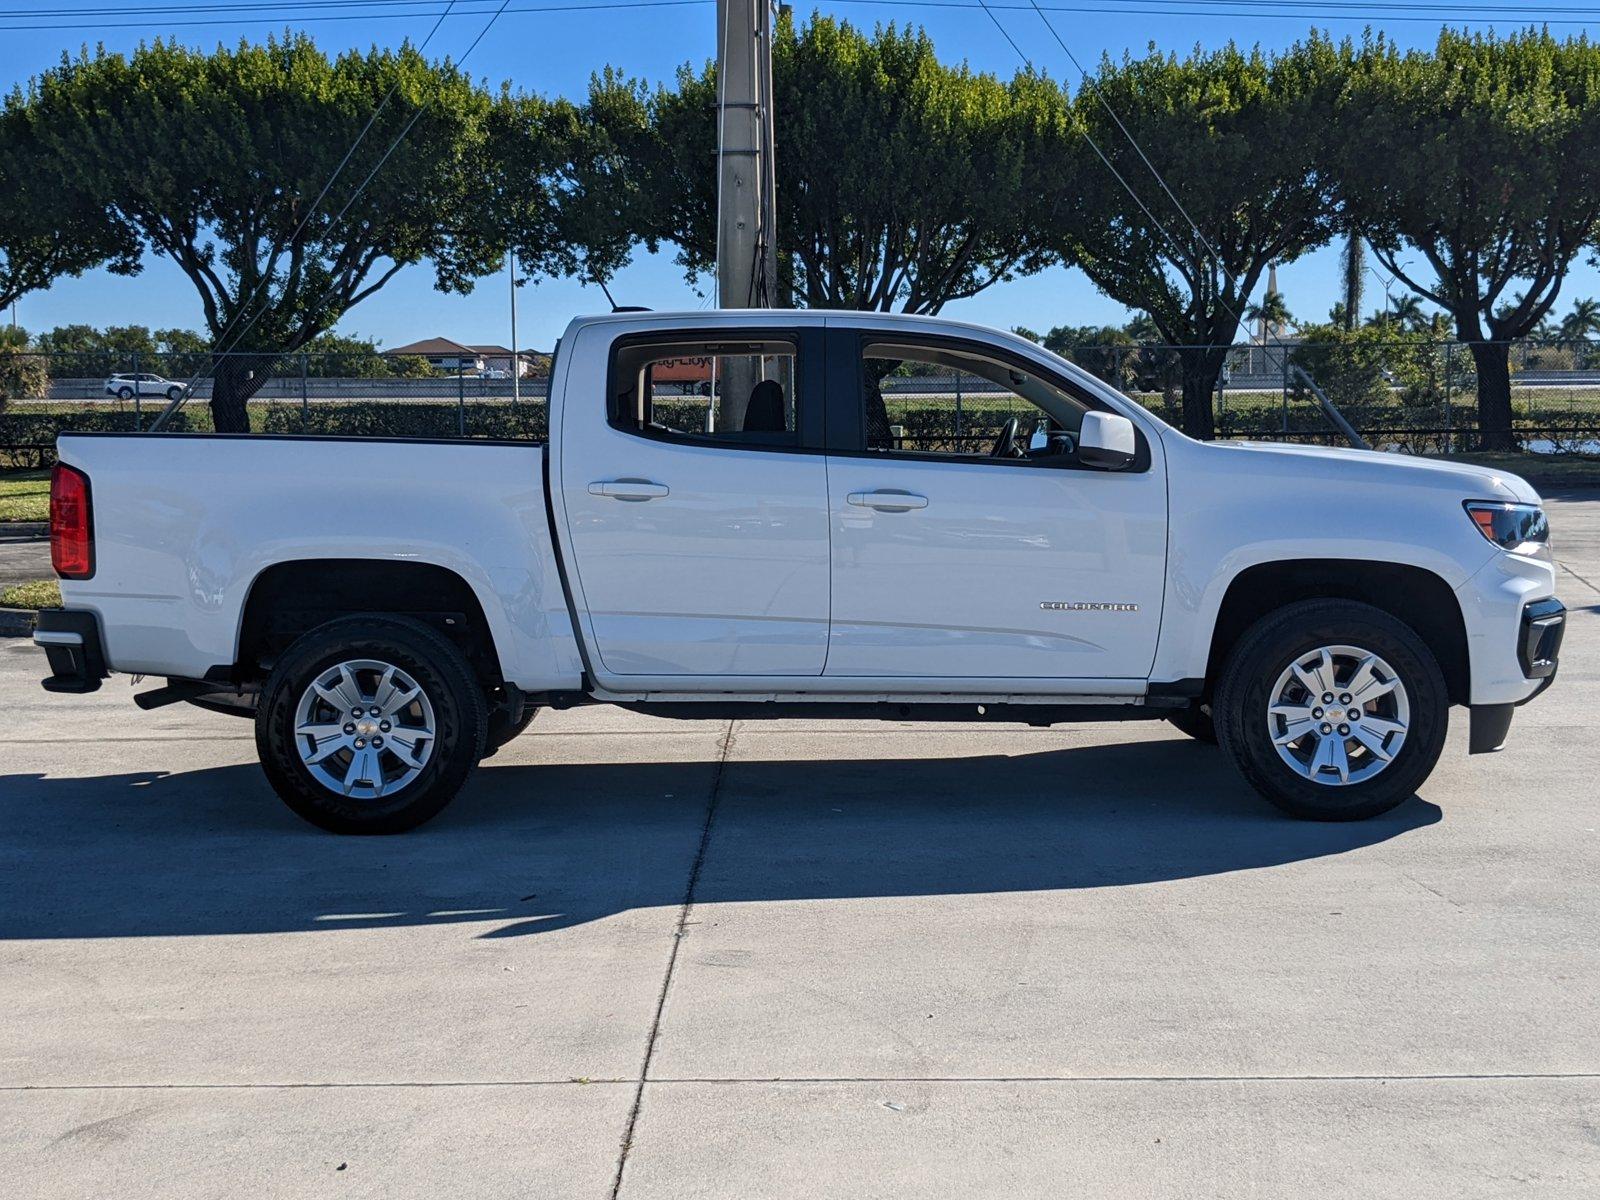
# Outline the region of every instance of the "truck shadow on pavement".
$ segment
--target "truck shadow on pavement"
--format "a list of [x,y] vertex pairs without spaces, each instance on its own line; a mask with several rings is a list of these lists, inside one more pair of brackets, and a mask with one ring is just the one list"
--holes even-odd
[[[84,778],[0,775],[0,939],[213,935],[459,924],[464,936],[501,937],[551,932],[638,908],[680,906],[706,823],[717,765],[702,761],[485,766],[451,808],[425,828],[398,838],[338,838],[307,827],[275,799],[254,763],[175,774],[133,773]],[[1282,817],[1251,793],[1216,750],[1184,740],[1148,740],[1011,754],[911,759],[731,760],[725,765],[695,899],[699,903],[919,896],[1106,888],[1286,865],[1371,847],[1441,819],[1439,807],[1416,798],[1377,820],[1348,824],[1301,823]]]

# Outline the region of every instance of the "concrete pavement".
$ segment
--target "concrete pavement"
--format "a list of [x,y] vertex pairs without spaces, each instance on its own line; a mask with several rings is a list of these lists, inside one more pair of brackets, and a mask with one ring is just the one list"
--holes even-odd
[[53,577],[49,544],[47,540],[14,540],[4,536],[4,526],[0,524],[0,591],[15,584]]
[[1600,1186],[1600,761],[1600,501],[1575,496],[1551,502],[1563,595],[1573,612],[1559,684],[1520,717],[1502,754],[1467,759],[1464,718],[1421,796],[1377,822],[1327,827],[1282,820],[1242,786],[1217,753],[1153,725],[946,728],[829,722],[673,723],[593,708],[546,716],[490,763],[439,821],[402,839],[334,839],[299,823],[261,782],[247,723],[182,706],[141,714],[120,678],[81,700],[44,695],[35,650],[0,640],[0,1176],[22,1196],[469,1195],[476,1197],[1592,1196]]

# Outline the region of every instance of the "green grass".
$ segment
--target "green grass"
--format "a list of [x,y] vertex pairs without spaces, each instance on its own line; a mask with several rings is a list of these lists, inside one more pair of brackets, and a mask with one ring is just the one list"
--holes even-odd
[[57,580],[35,580],[0,589],[0,607],[8,607],[33,609],[62,607],[62,600]]
[[0,521],[44,521],[48,519],[49,482],[50,471],[12,471],[0,475]]

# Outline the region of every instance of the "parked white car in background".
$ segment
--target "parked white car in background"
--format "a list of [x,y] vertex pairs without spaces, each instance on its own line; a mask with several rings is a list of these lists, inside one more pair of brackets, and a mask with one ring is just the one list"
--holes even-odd
[[[1369,818],[1410,798],[1439,759],[1452,706],[1469,710],[1471,753],[1499,748],[1515,711],[1552,682],[1564,623],[1539,495],[1501,471],[1356,450],[1191,440],[1087,372],[1012,334],[944,320],[883,314],[789,310],[620,314],[574,320],[561,340],[550,378],[548,444],[175,434],[65,434],[52,487],[52,549],[66,607],[41,613],[35,640],[50,656],[50,691],[91,692],[110,670],[168,677],[135,699],[144,708],[180,701],[252,718],[266,776],[296,813],[337,832],[393,832],[421,824],[449,801],[476,765],[546,708],[603,702],[673,718],[880,716],[889,720],[1059,722],[1156,717],[1222,749],[1263,797],[1299,818]],[[712,359],[719,394],[693,401],[654,367],[686,358]],[[917,404],[887,406],[883,383],[917,375]]]
[[160,397],[170,401],[178,399],[186,391],[186,385],[155,374],[145,373],[114,374],[105,383],[105,393],[123,400],[150,397]]

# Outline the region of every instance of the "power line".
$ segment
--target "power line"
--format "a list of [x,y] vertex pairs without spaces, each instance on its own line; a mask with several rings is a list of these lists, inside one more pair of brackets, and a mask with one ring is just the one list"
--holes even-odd
[[[330,14],[294,15],[294,4],[250,6],[251,10],[264,10],[261,16],[251,16],[241,11],[228,16],[203,17],[174,21],[164,19],[163,13],[181,11],[176,9],[146,9],[147,19],[133,21],[90,21],[19,24],[7,23],[18,18],[16,13],[0,15],[0,31],[66,31],[82,29],[168,29],[211,26],[236,26],[246,24],[296,25],[342,21],[423,20],[431,17],[484,15],[490,11],[486,8],[418,11],[364,11]],[[679,7],[711,3],[715,0],[601,0],[595,3],[525,4],[503,10],[515,13],[548,13]],[[424,2],[436,4],[439,0],[373,0],[374,6]]]
[[[1177,253],[1182,256],[1184,247],[1155,215],[1133,187],[1116,168],[1085,126],[1082,131],[1085,139],[1108,170]],[[983,9],[1028,70],[1034,69],[1032,62],[1001,22],[986,0],[977,0],[977,5]],[[1189,221],[1191,227],[1212,258],[1228,277],[1236,289],[1237,283],[1200,232],[1198,227],[1179,204],[1179,209]],[[1215,298],[1218,304],[1242,327],[1248,328],[1244,318],[1218,294]],[[1171,198],[1172,193],[1147,157],[1139,150],[1140,155]],[[1130,141],[1139,149],[1132,136],[1118,119],[1118,124]],[[1076,66],[1076,58],[1068,52]],[[1176,205],[1176,198],[1172,197]]]
[[[1107,0],[1093,5],[1048,4],[1037,6],[1047,13],[1302,21],[1491,24],[1502,23],[1586,26],[1600,21],[1600,8],[1571,6],[1464,5],[1377,0],[1195,0],[1188,4],[1169,0],[1170,7],[1150,7],[1162,0]],[[253,3],[110,8],[91,10],[37,9],[0,14],[0,29],[11,31],[68,31],[81,29],[178,28],[256,24],[303,24],[348,21],[422,20],[443,15],[439,9],[420,9],[436,0],[293,0],[285,4]],[[710,5],[715,0],[598,0],[592,3],[523,4],[505,9],[511,13],[543,13],[629,10]],[[830,0],[835,5],[1014,11],[1032,11],[1034,6],[1009,0],[988,4],[975,0]],[[488,7],[455,9],[451,16],[483,15]],[[43,17],[88,17],[103,14],[93,20],[36,20]],[[138,20],[106,21],[104,16],[138,16]]]
[[[1346,4],[1343,0],[1299,0],[1305,7],[1299,12],[1280,11],[1295,6],[1295,0],[1282,4],[1266,0],[1194,0],[1194,7],[1148,7],[1152,0],[1105,0],[1093,5],[1046,4],[1041,6],[1046,12],[1108,16],[1162,16],[1191,18],[1226,18],[1329,21],[1370,23],[1374,20],[1436,24],[1451,21],[1461,24],[1491,24],[1513,18],[1516,24],[1590,25],[1600,21],[1600,9],[1512,6],[1416,5],[1369,0]],[[1033,5],[1018,2],[986,3],[981,0],[829,0],[834,4],[919,8],[1031,11]],[[1404,12],[1435,8],[1439,16],[1407,16]],[[1589,17],[1544,16],[1548,13],[1588,13]],[[1251,11],[1239,11],[1239,6],[1262,5]],[[1348,12],[1328,12],[1329,8],[1343,8]],[[1214,9],[1211,5],[1232,6]]]
[[[328,226],[328,232],[336,227],[353,204],[402,143],[427,107],[428,100],[425,96],[414,114]],[[298,225],[290,240],[291,244],[306,227],[315,211],[391,97],[396,93],[400,82],[398,77],[341,161],[311,209]],[[467,60],[509,6],[510,0],[502,0],[499,7],[481,29],[457,61],[458,68]],[[184,389],[152,425],[152,431],[158,430],[168,417],[184,403],[192,387],[193,379],[190,386]],[[451,0],[417,50],[419,54],[425,48],[454,6],[456,0]],[[272,277],[274,264],[269,262],[266,270],[246,306],[253,306],[262,289]],[[234,336],[233,347],[237,346],[266,310],[259,309],[247,324]],[[227,330],[218,338],[211,352],[213,358],[228,352],[220,348]],[[243,312],[241,307],[235,318]]]
[[[289,0],[275,4],[264,0],[238,0],[227,3],[191,3],[15,9],[0,15],[0,20],[29,20],[48,17],[93,19],[97,25],[102,17],[122,15],[151,18],[199,13],[242,13],[264,11],[281,19],[298,10],[412,8],[435,4],[440,0]],[[1213,6],[1256,7],[1272,10],[1294,9],[1349,10],[1363,14],[1391,12],[1432,12],[1469,14],[1505,13],[1516,16],[1537,12],[1582,16],[1600,16],[1600,8],[1592,4],[1578,5],[1547,4],[1532,6],[1509,3],[1435,3],[1424,0],[1169,0],[1177,7],[1202,11]],[[980,8],[976,0],[838,0],[845,3],[905,4],[920,7]],[[539,12],[558,9],[613,8],[623,5],[601,3],[539,6]],[[1015,0],[999,0],[988,7],[999,10],[1027,10],[1030,6]],[[483,8],[457,10],[459,15],[488,11],[494,0],[476,0]],[[1147,4],[1150,0],[1107,0],[1107,6],[1118,7],[1128,4]],[[1081,11],[1074,6],[1040,5],[1045,11]],[[709,3],[713,0],[680,0],[685,3]],[[632,8],[655,5],[629,4]],[[524,7],[507,11],[531,11]],[[418,16],[437,15],[431,11]]]
[[1084,67],[1051,22],[1036,0],[1032,0],[1033,6],[1042,22],[1079,72],[1084,82],[1090,89],[1177,210],[1188,224],[1196,237],[1235,290],[1239,289],[1238,280],[1168,184],[1161,172],[1157,169],[1140,144],[1107,100],[1098,82]]
[[[1171,246],[1181,254],[1182,247],[1175,237],[1155,215],[1135,189],[1117,169],[1085,127],[1082,135],[1107,169]],[[1016,53],[1027,69],[1032,70],[1033,64],[985,0],[977,0],[978,7],[983,9],[1002,36]]]

